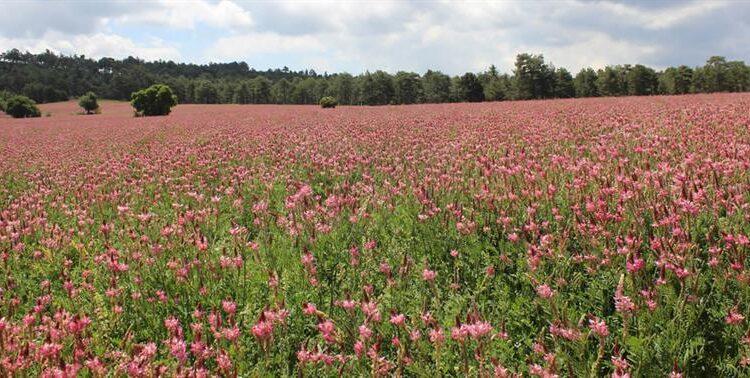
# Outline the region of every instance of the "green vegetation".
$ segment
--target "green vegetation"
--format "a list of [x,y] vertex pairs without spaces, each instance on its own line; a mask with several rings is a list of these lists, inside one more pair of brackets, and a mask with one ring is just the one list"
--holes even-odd
[[13,95],[9,92],[4,90],[0,90],[0,111],[4,112],[6,104],[7,100]]
[[321,98],[319,102],[319,105],[323,108],[335,108],[338,104],[337,100],[335,98],[328,96],[324,96],[326,97]]
[[41,113],[34,101],[25,96],[16,95],[8,98],[4,103],[4,111],[13,118],[25,118],[40,117]]
[[477,76],[472,73],[466,73],[458,80],[457,89],[458,89],[457,98],[465,99],[466,101],[473,102],[480,102],[484,100],[484,96],[483,87]]
[[96,94],[92,92],[89,92],[84,95],[80,97],[78,103],[81,108],[83,108],[86,114],[92,114],[100,108],[98,103]]
[[317,104],[322,97],[332,96],[342,105],[371,105],[487,101],[583,97],[724,92],[741,92],[750,90],[750,68],[742,61],[731,61],[719,56],[710,57],[703,67],[678,66],[659,71],[640,64],[611,65],[600,69],[584,68],[576,75],[545,60],[543,55],[518,54],[512,73],[502,73],[493,65],[483,72],[451,76],[430,69],[422,75],[402,70],[394,74],[383,71],[367,72],[354,76],[347,73],[320,74],[312,70],[295,71],[285,68],[261,71],[251,68],[245,62],[213,63],[202,65],[161,61],[149,62],[131,57],[121,60],[106,58],[95,60],[81,56],[58,55],[49,51],[38,54],[25,53],[15,49],[0,54],[0,89],[24,95],[40,103],[62,101],[93,91],[102,98],[127,101],[133,92],[157,83],[168,85],[180,103],[295,104]]
[[171,108],[177,105],[177,98],[173,93],[169,86],[161,84],[156,84],[144,89],[133,93],[131,97],[131,105],[135,108],[137,116],[154,116],[167,115],[171,112]]

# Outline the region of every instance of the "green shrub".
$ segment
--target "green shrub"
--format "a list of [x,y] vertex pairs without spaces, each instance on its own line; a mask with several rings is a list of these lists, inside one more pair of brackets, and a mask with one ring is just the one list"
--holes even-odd
[[83,108],[86,114],[93,114],[99,107],[97,96],[92,92],[88,92],[79,98],[78,105]]
[[330,96],[326,96],[322,98],[321,98],[319,102],[320,106],[323,108],[335,108],[338,104],[337,100],[334,98]]
[[23,118],[40,117],[41,113],[34,101],[25,96],[16,95],[9,98],[5,102],[5,112],[13,118]]
[[171,108],[177,105],[177,98],[173,93],[170,87],[163,84],[155,84],[148,88],[135,92],[131,96],[131,105],[135,108],[137,116],[150,116],[167,115],[171,112]]

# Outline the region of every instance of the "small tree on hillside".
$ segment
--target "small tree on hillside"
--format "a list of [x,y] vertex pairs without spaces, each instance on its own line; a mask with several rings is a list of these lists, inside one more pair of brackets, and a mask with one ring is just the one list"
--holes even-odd
[[41,112],[37,107],[35,102],[27,97],[18,95],[9,98],[5,103],[5,112],[14,118],[22,118],[41,117]]
[[177,105],[177,98],[168,86],[161,84],[155,84],[148,88],[135,92],[131,96],[131,104],[135,109],[138,116],[150,116],[167,115],[171,112],[171,108]]
[[88,92],[79,98],[79,102],[78,103],[81,108],[83,108],[86,114],[91,114],[95,112],[99,107],[96,94],[92,92]]

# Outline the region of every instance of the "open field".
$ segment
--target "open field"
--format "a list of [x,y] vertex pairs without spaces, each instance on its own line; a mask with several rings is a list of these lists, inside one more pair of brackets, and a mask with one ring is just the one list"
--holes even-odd
[[369,107],[180,105],[167,117],[134,118],[127,103],[103,103],[102,115],[79,116],[73,103],[42,105],[51,117],[0,121],[0,375],[63,374],[141,376],[370,376],[644,376],[750,376],[750,260],[750,94]]

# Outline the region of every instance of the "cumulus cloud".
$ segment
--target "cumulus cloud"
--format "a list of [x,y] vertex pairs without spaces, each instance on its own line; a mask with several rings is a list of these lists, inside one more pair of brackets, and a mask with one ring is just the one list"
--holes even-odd
[[110,2],[95,3],[81,2],[37,1],[10,0],[5,2],[4,11],[0,13],[0,36],[7,38],[18,38],[22,37],[40,39],[48,32],[55,31],[67,34],[76,34],[93,33],[105,26],[107,16],[137,10],[124,3]]
[[249,12],[230,0],[222,0],[216,3],[201,0],[188,2],[160,0],[152,4],[144,6],[138,11],[123,14],[111,18],[116,22],[130,24],[146,23],[180,29],[194,29],[199,23],[212,27],[227,29],[244,28],[251,26],[254,22]]
[[563,0],[552,2],[504,1],[378,1],[346,2],[331,0],[314,1],[244,2],[228,0],[197,0],[186,2],[159,0],[150,3],[114,1],[95,5],[85,2],[44,2],[28,0],[14,4],[15,13],[0,15],[0,47],[18,47],[33,50],[48,46],[57,51],[116,56],[135,55],[148,59],[158,58],[200,62],[242,60],[257,68],[289,66],[294,69],[311,68],[318,70],[359,72],[378,69],[423,71],[436,68],[452,74],[484,69],[494,63],[502,70],[511,71],[515,54],[522,52],[542,53],[556,65],[575,71],[585,66],[601,67],[608,64],[643,63],[658,67],[676,64],[698,65],[710,55],[726,55],[731,59],[750,59],[750,48],[742,39],[750,28],[750,3],[725,0],[701,1],[646,0],[618,1]]
[[[322,53],[328,58],[328,66],[358,72],[368,69],[404,69],[422,71],[433,67],[452,73],[483,69],[492,63],[506,71],[512,70],[515,54],[522,52],[542,53],[556,64],[575,71],[585,66],[601,67],[608,64],[639,62],[656,66],[681,63],[698,64],[709,55],[738,52],[738,48],[729,50],[725,41],[735,33],[728,29],[724,34],[702,35],[710,42],[698,53],[701,57],[690,56],[682,60],[687,53],[674,48],[676,42],[693,39],[694,35],[679,30],[709,19],[715,25],[717,19],[730,18],[725,24],[742,24],[741,18],[726,13],[737,8],[750,9],[748,5],[720,0],[709,2],[682,2],[664,1],[630,2],[565,0],[557,2],[531,2],[493,1],[461,2],[443,1],[426,3],[418,2],[320,2],[243,4],[251,13],[258,16],[255,30],[247,34],[249,42],[256,33],[269,33],[284,41],[299,41],[301,37],[311,42],[307,51],[317,60]],[[204,56],[209,57],[221,51],[220,56],[252,59],[270,51],[262,52],[226,42],[244,40],[238,36],[220,39],[215,45],[205,50]],[[294,66],[311,57],[292,54],[286,64]],[[740,59],[750,53],[749,48],[740,48]],[[710,46],[717,47],[719,51],[709,51]]]
[[620,19],[646,28],[652,30],[661,30],[689,21],[694,18],[731,5],[729,1],[715,0],[680,4],[659,9],[639,9],[625,4],[609,2],[596,3],[596,7],[604,11],[612,14]]
[[0,37],[0,50],[5,51],[13,48],[17,48],[23,51],[42,51],[49,50],[67,54],[85,55],[91,57],[107,57],[124,58],[130,56],[135,56],[149,60],[179,60],[182,54],[176,47],[167,45],[161,39],[152,39],[146,43],[136,43],[130,39],[119,35],[102,33],[84,34],[70,36],[57,32],[47,32],[39,38],[6,38]]
[[[520,48],[517,52],[530,51],[544,52],[545,58],[553,62],[556,66],[576,70],[585,67],[601,68],[609,64],[639,62],[647,62],[659,51],[659,47],[654,44],[637,43],[622,39],[616,39],[604,33],[594,32],[576,32],[577,35],[573,42],[564,46],[549,46],[531,45]],[[606,57],[599,53],[607,50]]]
[[59,1],[9,0],[8,8],[14,11],[0,13],[0,34],[5,37],[40,37],[49,32],[57,32],[71,35],[97,32],[112,24],[131,25],[151,24],[176,29],[191,29],[200,24],[223,29],[243,28],[252,25],[253,21],[250,12],[229,0],[214,1],[206,0],[179,1],[159,0],[147,2],[135,1],[131,2],[121,1],[96,2],[82,1],[63,2]]
[[221,59],[233,59],[239,56],[252,56],[256,54],[278,53],[291,52],[303,52],[324,51],[324,46],[320,39],[310,35],[285,35],[267,32],[265,33],[251,33],[219,38],[212,47],[209,48],[207,55]]

